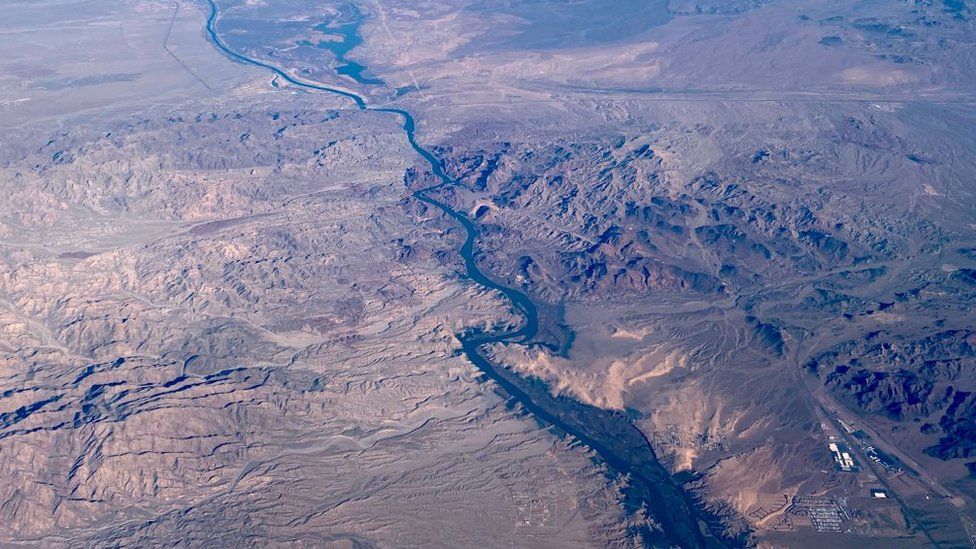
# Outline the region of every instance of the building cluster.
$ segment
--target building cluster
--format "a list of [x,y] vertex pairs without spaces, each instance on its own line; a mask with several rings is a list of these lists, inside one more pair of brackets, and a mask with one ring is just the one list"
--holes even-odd
[[652,441],[655,448],[692,448],[702,451],[716,450],[721,451],[728,450],[726,433],[722,430],[712,432],[707,430],[700,433],[682,429],[674,424],[668,424],[663,431],[657,431],[653,433]]
[[795,497],[788,511],[790,514],[807,517],[816,531],[823,532],[844,532],[844,522],[850,520],[850,515],[846,509],[835,501],[828,498],[811,496]]
[[841,471],[848,472],[856,471],[856,465],[854,460],[847,448],[841,444],[836,442],[828,442],[828,448],[831,452],[834,460]]

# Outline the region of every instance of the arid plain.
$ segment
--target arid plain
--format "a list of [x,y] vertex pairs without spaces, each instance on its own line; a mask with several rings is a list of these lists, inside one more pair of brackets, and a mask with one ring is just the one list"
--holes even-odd
[[[0,543],[47,546],[256,545],[425,547],[727,546],[964,547],[976,540],[976,154],[976,26],[965,2],[696,1],[613,2],[348,1],[78,2],[12,2],[0,31],[0,411]],[[515,333],[534,317],[539,327],[527,340],[490,334]],[[467,258],[496,285],[480,283]],[[474,234],[469,259],[461,245]]]

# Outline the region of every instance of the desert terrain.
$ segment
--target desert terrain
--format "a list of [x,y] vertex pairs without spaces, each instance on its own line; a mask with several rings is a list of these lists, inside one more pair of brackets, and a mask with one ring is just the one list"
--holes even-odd
[[0,27],[0,190],[0,449],[0,543],[43,546],[628,547],[634,546],[967,547],[976,541],[976,133],[976,26],[970,5],[957,0],[845,3],[826,1],[483,2],[476,0],[290,2],[238,0],[103,3],[75,0],[13,3]]

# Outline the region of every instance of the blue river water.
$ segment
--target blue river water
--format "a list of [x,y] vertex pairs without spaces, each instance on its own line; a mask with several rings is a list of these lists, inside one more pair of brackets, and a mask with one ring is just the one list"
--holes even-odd
[[476,285],[501,292],[524,321],[518,329],[492,333],[474,330],[458,334],[463,353],[473,365],[499,386],[502,394],[518,404],[540,424],[572,437],[588,447],[599,456],[598,460],[614,473],[629,477],[629,486],[625,491],[626,503],[631,510],[645,509],[650,512],[659,529],[643,528],[636,532],[647,546],[722,547],[743,545],[745,538],[725,538],[718,518],[706,512],[657,461],[644,435],[624,415],[582,404],[572,399],[552,396],[543,382],[522,378],[506,368],[494,365],[483,354],[483,346],[496,343],[531,345],[540,328],[536,304],[525,293],[492,280],[478,266],[474,256],[479,230],[472,219],[429,195],[434,190],[456,184],[444,171],[442,161],[417,142],[415,118],[406,110],[397,108],[370,108],[362,97],[352,92],[307,81],[289,74],[281,68],[234,51],[222,40],[216,28],[220,10],[214,0],[207,0],[211,10],[206,25],[207,35],[218,50],[234,61],[263,68],[295,86],[336,95],[348,99],[356,110],[386,113],[399,117],[409,145],[429,166],[439,183],[412,193],[413,198],[439,210],[454,220],[465,230],[466,239],[457,252],[464,262],[467,277]]
[[[348,4],[342,15],[335,21],[331,21],[315,26],[315,29],[326,34],[339,38],[339,40],[324,40],[314,44],[314,47],[330,51],[336,59],[335,73],[348,76],[360,84],[369,85],[384,85],[383,81],[379,79],[365,76],[366,67],[358,62],[347,59],[346,55],[364,42],[359,33],[359,29],[365,18],[364,14],[353,4]],[[309,42],[304,41],[299,44],[313,45]]]

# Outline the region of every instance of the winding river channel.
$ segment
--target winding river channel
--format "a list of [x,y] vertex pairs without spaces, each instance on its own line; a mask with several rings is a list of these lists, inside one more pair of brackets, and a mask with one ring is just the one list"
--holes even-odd
[[553,396],[542,382],[523,378],[503,366],[495,366],[485,355],[482,348],[493,343],[531,344],[539,330],[537,307],[525,293],[491,280],[477,265],[475,254],[478,227],[472,219],[431,196],[431,192],[457,183],[444,172],[442,161],[416,141],[415,120],[409,112],[398,108],[371,108],[363,97],[352,92],[307,81],[289,74],[285,69],[235,51],[221,38],[217,30],[220,11],[214,0],[207,0],[210,7],[205,29],[214,46],[231,60],[265,69],[291,84],[301,88],[333,94],[350,100],[358,110],[387,113],[400,118],[408,143],[426,162],[439,183],[413,192],[413,198],[441,211],[459,224],[465,230],[466,238],[458,252],[465,265],[467,276],[474,284],[503,293],[524,320],[519,329],[502,332],[469,331],[458,335],[465,355],[479,370],[498,385],[504,396],[517,403],[542,425],[574,438],[592,450],[611,474],[627,476],[629,483],[624,492],[627,506],[631,512],[647,510],[658,528],[641,527],[636,530],[647,546],[712,547],[738,546],[746,540],[739,538],[727,538],[718,519],[704,511],[657,460],[646,438],[630,419],[621,414],[585,405],[572,399]]

